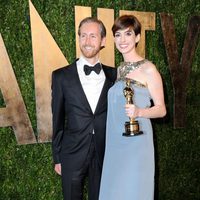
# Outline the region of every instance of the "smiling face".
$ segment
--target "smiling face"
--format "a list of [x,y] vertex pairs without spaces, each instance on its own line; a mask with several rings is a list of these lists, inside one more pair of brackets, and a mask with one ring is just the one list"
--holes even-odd
[[140,34],[139,33],[136,37],[134,30],[130,28],[125,28],[127,29],[120,29],[116,31],[114,35],[114,39],[116,47],[123,55],[128,54],[134,51],[135,51],[136,44],[139,42],[140,38]]
[[101,49],[105,44],[105,37],[102,38],[101,36],[101,32],[100,25],[97,23],[93,22],[89,22],[83,24],[80,29],[79,40],[79,45],[83,56],[88,60],[98,60],[99,56],[99,53]]

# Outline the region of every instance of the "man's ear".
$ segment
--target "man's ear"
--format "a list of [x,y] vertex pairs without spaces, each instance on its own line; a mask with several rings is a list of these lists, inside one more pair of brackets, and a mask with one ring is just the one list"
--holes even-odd
[[101,43],[101,49],[105,48],[106,41],[106,37],[103,37]]

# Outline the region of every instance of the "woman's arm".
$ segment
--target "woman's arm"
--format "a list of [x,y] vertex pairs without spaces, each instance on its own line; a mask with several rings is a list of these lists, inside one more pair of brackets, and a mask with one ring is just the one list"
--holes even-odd
[[151,63],[146,66],[145,65],[144,70],[141,71],[141,74],[142,72],[144,77],[148,88],[152,99],[154,104],[152,107],[148,108],[139,108],[134,105],[128,104],[124,107],[126,107],[126,113],[129,117],[133,117],[156,118],[162,117],[166,115],[166,109],[164,99],[163,85],[161,77],[155,66]]

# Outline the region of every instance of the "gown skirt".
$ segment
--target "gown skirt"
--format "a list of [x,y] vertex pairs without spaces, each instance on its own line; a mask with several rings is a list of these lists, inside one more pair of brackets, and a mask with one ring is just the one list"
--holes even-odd
[[[144,133],[137,136],[127,137],[121,135],[125,132],[124,123],[130,119],[126,116],[125,111],[126,98],[124,97],[123,90],[126,86],[125,81],[120,80],[111,87],[108,93],[108,108],[106,132],[106,145],[102,176],[101,183],[99,200],[153,200],[154,196],[154,176],[155,172],[153,134],[150,119],[144,118],[135,118],[139,123],[140,129]],[[131,83],[131,86],[134,92],[133,101],[136,106],[142,108],[147,108],[151,106],[151,98],[147,87],[143,87],[139,84],[135,83]]]

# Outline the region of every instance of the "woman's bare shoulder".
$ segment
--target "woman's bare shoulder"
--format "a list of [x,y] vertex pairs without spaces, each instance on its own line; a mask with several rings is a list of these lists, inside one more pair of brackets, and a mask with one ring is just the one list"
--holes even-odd
[[141,71],[146,74],[148,74],[157,73],[158,71],[155,65],[155,63],[154,65],[151,61],[147,60],[143,65],[141,68]]

